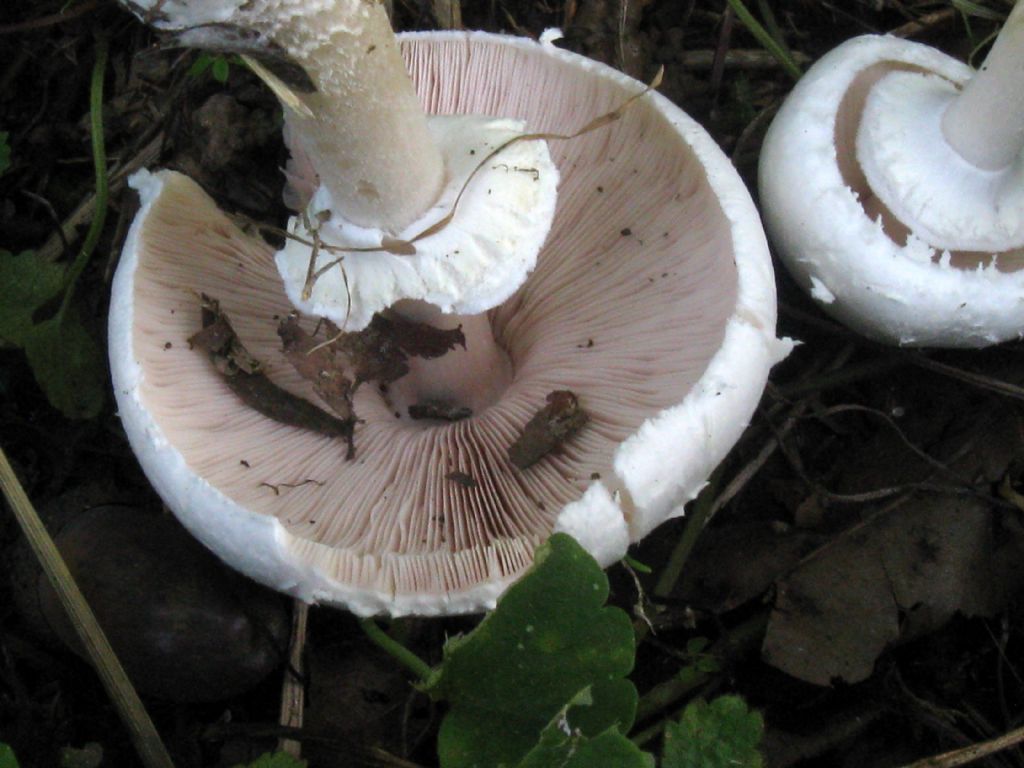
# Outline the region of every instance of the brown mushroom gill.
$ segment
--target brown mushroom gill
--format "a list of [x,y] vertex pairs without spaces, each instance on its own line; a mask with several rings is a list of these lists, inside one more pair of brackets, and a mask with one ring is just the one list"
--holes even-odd
[[[641,99],[618,122],[581,138],[550,144],[562,177],[556,219],[535,271],[513,298],[488,315],[495,339],[508,354],[513,372],[500,400],[460,422],[424,424],[397,417],[376,387],[364,386],[356,395],[356,459],[347,463],[341,442],[272,422],[240,404],[203,355],[189,349],[186,340],[199,326],[199,291],[218,298],[244,343],[279,385],[316,400],[281,354],[275,319],[290,311],[268,246],[239,232],[205,197],[197,203],[191,181],[170,176],[142,231],[140,264],[135,279],[135,353],[144,371],[143,403],[194,471],[246,509],[277,517],[296,538],[296,552],[344,583],[400,592],[461,590],[482,579],[518,573],[532,558],[533,547],[548,535],[562,506],[579,498],[596,474],[615,490],[612,461],[619,444],[659,411],[680,404],[719,347],[737,297],[730,228],[696,158],[663,116]],[[521,49],[474,42],[471,56],[464,41],[403,42],[411,73],[429,112],[504,115],[522,117],[533,130],[569,132],[622,103],[631,93],[628,86],[599,77],[582,78],[567,62]],[[572,441],[524,472],[511,466],[506,451],[550,391],[574,390],[592,420]],[[453,471],[470,476],[476,484],[452,481]]]
[[[843,97],[837,113],[835,136],[838,166],[843,180],[856,194],[869,218],[876,220],[880,218],[883,229],[890,239],[901,246],[905,246],[910,231],[904,223],[898,220],[872,191],[856,156],[856,138],[868,94],[873,86],[887,74],[897,71],[926,73],[922,68],[895,61],[884,61],[866,68],[853,80],[849,89]],[[993,254],[988,252],[964,251],[950,251],[950,265],[956,268],[972,270],[991,263]],[[1001,271],[1012,272],[1024,268],[1024,247],[997,253],[996,267]],[[935,261],[941,259],[941,252],[936,254]]]

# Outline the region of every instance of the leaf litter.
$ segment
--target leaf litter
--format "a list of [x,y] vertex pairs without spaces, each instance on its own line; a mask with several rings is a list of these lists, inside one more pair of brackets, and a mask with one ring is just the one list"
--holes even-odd
[[293,313],[281,320],[278,331],[285,357],[302,377],[311,383],[316,394],[333,414],[273,383],[264,373],[263,364],[252,356],[238,337],[218,301],[204,294],[201,298],[202,329],[189,338],[190,346],[206,352],[228,386],[244,403],[272,420],[345,440],[347,447],[346,457],[351,460],[355,457],[354,430],[358,421],[352,398],[361,384],[372,380],[386,386],[409,372],[408,357],[437,358],[466,343],[461,328],[440,329],[393,314],[376,314],[367,328],[358,332],[341,332],[329,322],[320,323],[331,335],[325,342],[301,327],[298,315]]

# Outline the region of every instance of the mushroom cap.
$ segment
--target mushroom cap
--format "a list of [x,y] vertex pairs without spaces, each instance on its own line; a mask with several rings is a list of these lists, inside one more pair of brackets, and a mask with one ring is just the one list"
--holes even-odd
[[[890,37],[866,36],[849,40],[821,58],[800,80],[775,117],[763,143],[759,173],[760,202],[767,232],[791,274],[826,311],[853,328],[880,341],[911,346],[976,347],[1020,337],[1024,330],[1024,270],[1020,270],[1020,249],[1024,247],[1024,160],[1001,172],[978,171],[960,158],[941,140],[940,113],[972,74],[971,68],[927,46]],[[909,233],[895,231],[876,213],[886,208]]]
[[[729,161],[702,128],[665,98],[651,93],[605,129],[550,146],[562,176],[559,209],[536,268],[514,297],[486,315],[496,339],[512,359],[513,377],[499,401],[469,418],[445,425],[397,418],[377,389],[365,385],[356,394],[356,458],[347,462],[341,442],[265,418],[235,398],[207,359],[185,342],[199,327],[199,291],[218,299],[244,344],[278,385],[313,400],[310,388],[283,359],[273,320],[291,310],[275,270],[272,247],[238,231],[193,182],[175,172],[140,173],[131,182],[143,198],[113,283],[110,349],[115,392],[127,435],[153,485],[188,529],[226,561],[261,582],[305,600],[340,604],[359,614],[446,614],[484,610],[531,563],[535,547],[556,530],[568,531],[604,565],[692,499],[744,429],[761,395],[769,369],[791,346],[775,338],[775,290],[766,241],[749,194]],[[535,41],[454,31],[401,36],[402,49],[428,114],[474,113],[522,118],[532,130],[566,132],[619,105],[641,85],[604,65]],[[508,448],[551,391],[574,391],[591,420],[578,434],[533,466],[521,471],[509,462]],[[452,472],[470,476],[472,483],[455,482]]]

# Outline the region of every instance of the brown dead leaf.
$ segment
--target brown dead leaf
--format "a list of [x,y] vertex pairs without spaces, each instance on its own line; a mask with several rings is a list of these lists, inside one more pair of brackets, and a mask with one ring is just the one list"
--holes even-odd
[[354,422],[335,418],[311,403],[277,386],[265,376],[258,361],[249,354],[235,333],[227,316],[220,311],[218,302],[204,295],[202,299],[202,329],[189,339],[190,346],[205,351],[229,388],[247,405],[267,417],[279,422],[333,437],[343,437],[350,445]]
[[300,327],[298,316],[293,313],[280,322],[277,333],[281,339],[285,356],[301,376],[312,383],[317,394],[341,419],[354,419],[352,396],[354,389],[352,380],[346,376],[343,370],[343,361],[338,360],[331,346],[320,344],[315,338]]
[[1001,606],[1005,591],[992,564],[997,550],[989,507],[984,501],[962,495],[919,495],[847,531],[805,559],[792,573],[777,583],[778,593],[762,649],[764,661],[799,679],[825,686],[838,679],[852,684],[871,676],[876,659],[888,646],[938,628],[957,612],[967,615],[991,615]]
[[567,390],[557,390],[550,393],[546,399],[548,404],[540,409],[524,427],[521,434],[508,450],[509,459],[519,470],[524,470],[531,466],[570,438],[589,421],[589,416],[580,406],[576,394]]
[[792,527],[782,529],[767,521],[708,527],[703,531],[683,573],[676,596],[697,608],[718,614],[732,610],[764,593],[779,578],[791,571],[801,560],[824,542],[824,536]]
[[432,419],[451,422],[458,421],[472,416],[472,410],[468,407],[441,400],[425,400],[408,406],[408,414],[413,420]]

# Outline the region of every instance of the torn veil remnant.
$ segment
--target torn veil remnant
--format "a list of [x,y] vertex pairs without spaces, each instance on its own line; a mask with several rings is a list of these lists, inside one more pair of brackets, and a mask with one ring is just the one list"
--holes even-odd
[[[138,174],[131,182],[143,198],[114,282],[110,329],[112,370],[124,427],[152,483],[186,526],[225,560],[256,579],[304,599],[343,605],[360,614],[458,613],[488,608],[532,560],[535,547],[557,529],[572,533],[605,565],[621,557],[629,544],[684,508],[741,433],[759,399],[769,368],[789,347],[775,338],[775,293],[767,247],[753,204],[729,161],[700,127],[663,97],[650,93],[605,127],[545,148],[551,173],[534,157],[501,156],[477,177],[480,205],[468,198],[440,234],[441,259],[417,262],[425,241],[415,242],[417,254],[346,253],[343,262],[354,302],[323,314],[348,331],[371,323],[360,290],[386,298],[388,316],[464,334],[465,343],[437,358],[407,357],[408,373],[386,385],[353,389],[358,455],[348,462],[330,438],[268,419],[238,401],[207,361],[183,342],[197,330],[195,291],[217,296],[241,343],[276,386],[316,403],[316,387],[289,362],[276,328],[294,309],[273,248],[239,230],[191,180],[169,171]],[[428,126],[454,128],[436,143],[463,150],[440,152],[450,177],[484,155],[487,146],[516,131],[570,133],[642,92],[642,84],[582,57],[533,41],[473,33],[407,34],[396,44],[428,115]],[[413,273],[453,286],[463,273],[446,263],[464,254],[454,238],[476,230],[461,219],[492,216],[482,202],[494,183],[514,180],[529,202],[561,172],[559,203],[535,268],[482,268],[481,303],[469,311]],[[552,391],[578,394],[590,421],[525,471],[510,462],[509,449]],[[301,167],[324,178],[317,141],[300,138],[307,125],[289,113],[289,131],[304,144],[292,170],[297,188],[311,191],[307,216],[326,243],[332,239],[313,209],[329,184],[316,185]],[[488,237],[513,250],[539,248],[544,238],[524,214],[505,208]],[[499,128],[490,138],[455,141],[463,115]],[[205,3],[211,21],[225,22],[238,2]],[[409,418],[411,405],[446,404],[423,419]],[[473,415],[452,421],[433,417],[451,409],[466,408]],[[168,0],[162,8],[170,19],[188,4]],[[252,0],[244,12],[274,7],[272,0]],[[377,229],[399,238],[405,223]],[[637,238],[618,235],[627,226]]]
[[830,314],[869,336],[889,343],[917,346],[977,347],[1021,337],[1024,329],[1024,97],[1020,74],[1024,61],[1024,2],[1016,3],[979,72],[928,46],[884,36],[863,36],[846,42],[817,62],[798,83],[772,123],[762,149],[759,177],[762,208],[769,234],[792,274]]

